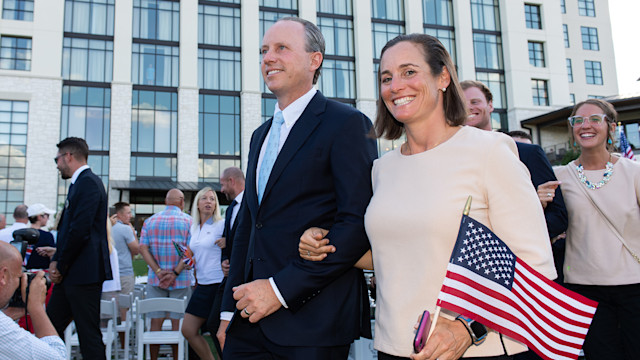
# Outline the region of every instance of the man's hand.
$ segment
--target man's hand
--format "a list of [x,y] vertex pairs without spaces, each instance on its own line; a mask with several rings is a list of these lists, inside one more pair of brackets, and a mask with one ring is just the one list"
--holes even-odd
[[113,214],[115,215],[112,215],[109,219],[111,223],[112,227],[113,226],[117,223],[117,214]]
[[233,297],[237,302],[236,306],[243,318],[249,318],[250,322],[255,323],[278,310],[282,305],[274,292],[269,280],[265,279],[260,279],[233,288],[234,293]]
[[[42,310],[45,303],[47,291],[46,282],[43,271],[38,271],[37,275],[32,280],[29,286],[29,293],[27,307],[27,311],[30,313],[34,313],[38,311],[38,310]],[[23,288],[23,294],[26,293],[26,274],[23,274],[23,280],[22,284]]]
[[226,246],[226,238],[222,237],[223,238],[220,238],[215,241],[215,246],[216,244],[219,248],[224,249]]
[[219,342],[221,349],[225,349],[224,348],[226,337],[226,330],[229,324],[229,321],[225,320],[221,320],[220,323],[219,328],[216,334],[216,336]]
[[544,209],[548,204],[548,203],[552,202],[555,196],[555,191],[561,183],[560,181],[548,181],[538,186],[537,193],[540,201]]
[[159,281],[159,287],[161,288],[166,289],[174,284],[177,276],[170,270],[162,270],[157,274]]
[[230,267],[230,264],[229,259],[226,259],[221,262],[221,264],[222,270],[225,277],[228,276]]
[[49,271],[49,277],[51,281],[55,284],[60,284],[62,281],[62,276],[57,269],[57,261],[52,261],[50,262]]

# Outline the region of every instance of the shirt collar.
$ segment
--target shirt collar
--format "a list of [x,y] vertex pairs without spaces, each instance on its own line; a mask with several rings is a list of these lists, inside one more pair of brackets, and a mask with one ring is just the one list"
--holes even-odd
[[244,193],[244,190],[238,194],[235,198],[234,200],[235,200],[238,205],[242,202],[243,197]]
[[80,173],[86,169],[89,169],[89,167],[88,165],[84,165],[82,166],[76,170],[71,178],[71,184],[74,184],[76,181]]
[[297,99],[288,106],[283,110],[280,109],[277,102],[275,106],[274,114],[281,110],[284,120],[285,124],[287,128],[291,128],[304,111],[318,90],[314,86],[306,93]]

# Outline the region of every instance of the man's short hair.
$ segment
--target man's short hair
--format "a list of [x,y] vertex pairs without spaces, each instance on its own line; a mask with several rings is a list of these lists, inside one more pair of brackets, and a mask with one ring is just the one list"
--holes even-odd
[[26,219],[28,218],[27,207],[26,205],[22,204],[15,207],[13,214],[14,219]]
[[122,210],[126,207],[130,206],[130,204],[126,202],[118,202],[114,204],[114,206],[116,213],[120,212]]
[[[321,52],[324,61],[325,49],[325,40],[321,31],[316,25],[311,22],[301,18],[297,17],[285,17],[278,20],[278,22],[283,21],[292,21],[297,22],[303,25],[305,32],[305,50],[310,53],[315,52]],[[313,84],[315,85],[321,73],[322,63],[316,70],[313,79]]]
[[489,88],[483,83],[479,81],[471,80],[465,80],[460,83],[461,86],[464,92],[466,90],[469,88],[473,87],[477,88],[482,91],[487,101],[488,102],[492,102],[493,98],[493,96]]
[[520,138],[527,139],[532,142],[533,142],[532,136],[528,133],[524,131],[520,130],[515,130],[507,133],[510,137],[515,137]]
[[72,154],[76,160],[82,162],[86,162],[88,158],[89,151],[88,146],[85,140],[81,138],[75,137],[68,137],[56,145],[58,148],[60,153],[68,152]]

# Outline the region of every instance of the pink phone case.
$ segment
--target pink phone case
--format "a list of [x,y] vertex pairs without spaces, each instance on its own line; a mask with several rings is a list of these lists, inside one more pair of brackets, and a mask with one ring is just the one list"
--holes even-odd
[[423,348],[427,341],[427,340],[431,325],[430,312],[426,310],[423,313],[418,329],[415,336],[413,345],[415,353],[419,353]]

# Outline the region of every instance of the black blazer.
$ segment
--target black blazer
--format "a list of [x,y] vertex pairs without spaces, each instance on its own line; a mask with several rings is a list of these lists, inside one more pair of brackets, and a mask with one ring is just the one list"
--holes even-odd
[[[370,248],[364,227],[364,214],[372,193],[370,174],[373,161],[377,156],[376,141],[368,136],[372,122],[355,108],[327,99],[318,91],[293,127],[277,158],[267,183],[262,202],[258,205],[256,186],[256,171],[259,152],[271,125],[271,119],[259,127],[252,135],[247,170],[247,178],[243,202],[236,220],[238,224],[234,240],[230,273],[225,290],[222,311],[235,311],[232,287],[252,280],[273,277],[287,305],[258,323],[269,340],[281,346],[334,346],[348,344],[370,329],[368,304],[362,271],[352,266]],[[338,250],[320,262],[303,261],[298,251],[299,238],[306,229],[313,226],[330,229],[328,237]],[[234,332],[233,320],[228,329],[229,334]]]
[[[516,142],[520,159],[529,170],[532,182],[536,190],[539,185],[548,181],[557,180],[550,163],[541,147],[537,145],[527,144]],[[567,212],[560,187],[558,187],[555,192],[554,200],[548,204],[544,211],[549,235],[552,238],[566,231],[568,224],[568,219]]]
[[80,173],[75,183],[70,187],[62,217],[59,223],[57,239],[57,250],[52,260],[57,262],[57,268],[63,277],[63,283],[76,285],[98,283],[112,279],[112,276],[106,230],[107,212],[107,198],[103,182],[89,168]]

